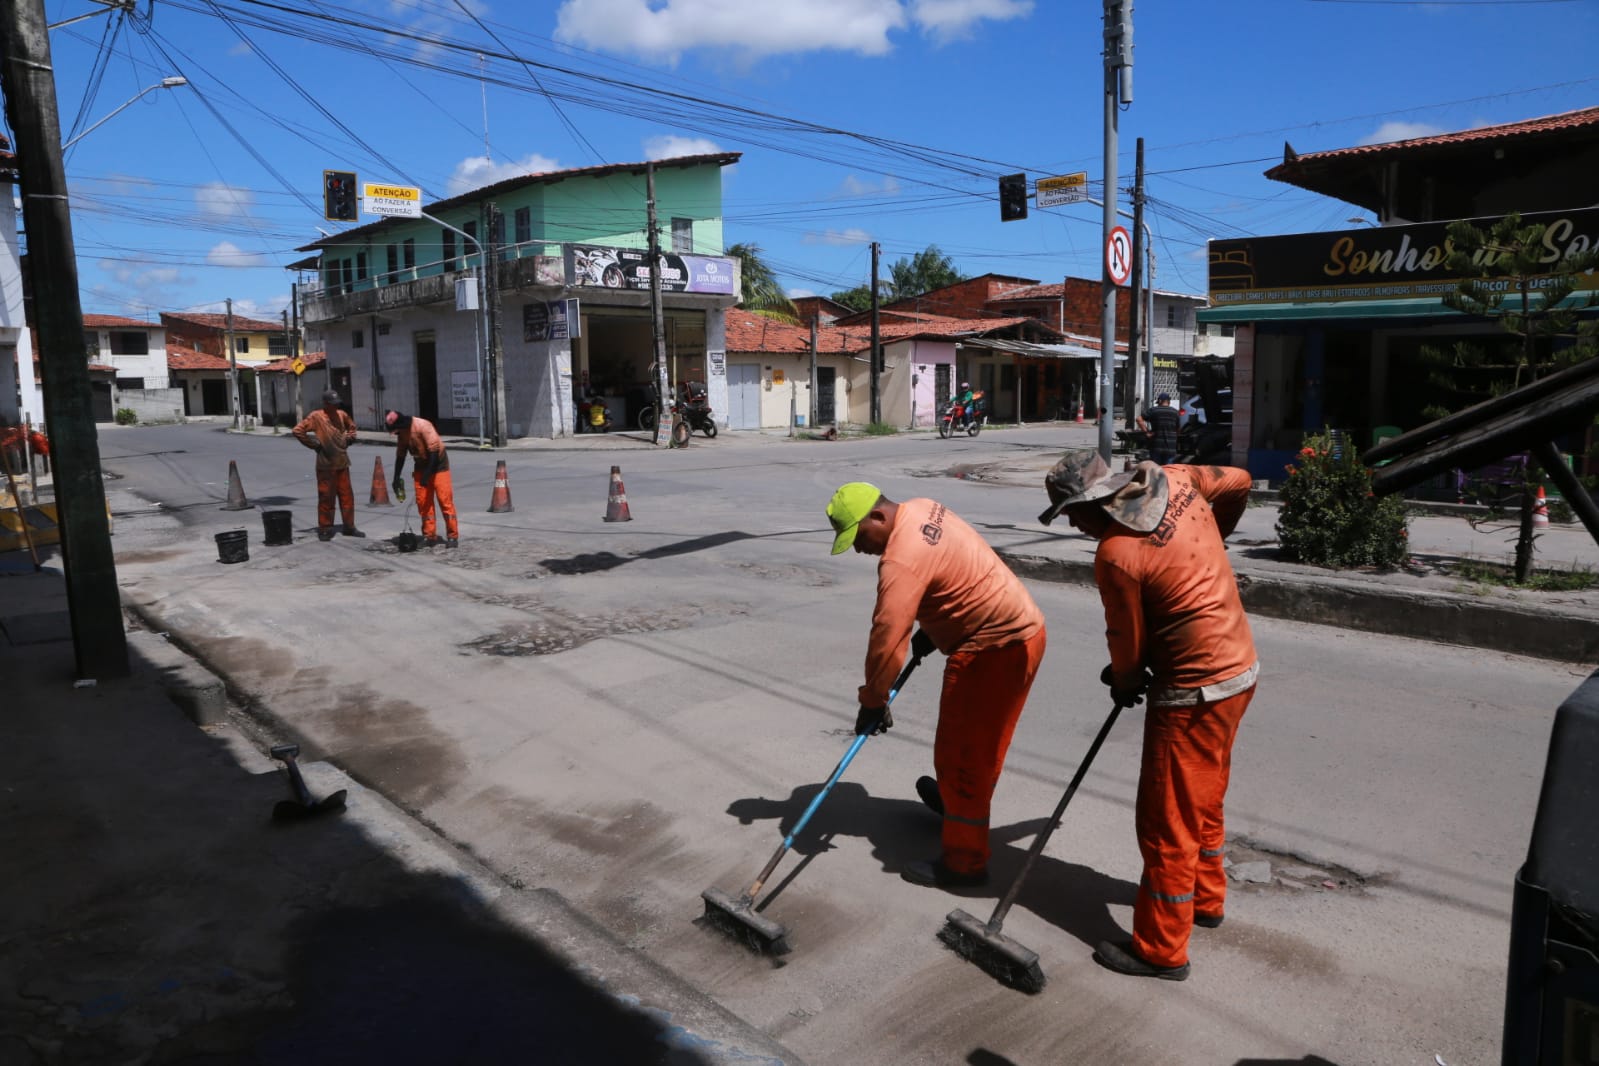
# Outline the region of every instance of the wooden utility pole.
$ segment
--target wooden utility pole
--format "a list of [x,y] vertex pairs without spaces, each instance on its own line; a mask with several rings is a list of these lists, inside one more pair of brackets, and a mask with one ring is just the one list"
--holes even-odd
[[50,50],[42,0],[8,0],[0,5],[0,85],[15,143],[34,305],[33,324],[42,372],[46,422],[51,440],[62,554],[77,673],[80,678],[120,677],[130,673],[92,405],[92,391],[83,344],[83,325],[73,240],[61,152],[59,118]]
[[871,242],[871,290],[870,377],[870,422],[874,425],[882,421],[881,412],[880,381],[881,359],[878,280],[879,258],[879,243]]

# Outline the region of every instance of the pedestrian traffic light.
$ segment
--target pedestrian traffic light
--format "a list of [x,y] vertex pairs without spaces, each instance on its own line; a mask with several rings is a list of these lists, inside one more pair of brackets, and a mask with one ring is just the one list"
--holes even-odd
[[324,214],[326,219],[334,221],[355,222],[358,218],[356,190],[356,174],[351,172],[324,170]]
[[1021,173],[999,177],[1000,216],[1002,221],[1022,220],[1026,218],[1028,212],[1027,179],[1025,173]]

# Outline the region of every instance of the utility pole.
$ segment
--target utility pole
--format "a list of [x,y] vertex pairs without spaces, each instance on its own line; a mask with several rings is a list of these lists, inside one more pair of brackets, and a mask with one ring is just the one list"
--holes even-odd
[[[298,282],[291,282],[291,303],[292,325],[289,337],[291,352],[291,359],[298,357],[303,358],[303,344],[301,339],[298,309]],[[301,389],[301,374],[294,374],[294,416],[296,426],[303,418],[303,399]],[[332,386],[331,375],[328,381],[328,387]]]
[[33,301],[33,323],[42,373],[46,422],[50,434],[63,561],[77,677],[126,677],[129,667],[84,345],[75,252],[61,152],[59,117],[50,49],[42,0],[10,0],[0,4],[0,84],[15,145]]
[[818,331],[817,318],[813,317],[811,322],[809,375],[809,405],[807,427],[814,430],[816,426],[818,414],[817,379],[817,361]]
[[232,299],[226,298],[226,327],[225,340],[230,367],[229,372],[230,390],[229,390],[232,419],[232,428],[236,431],[240,429],[240,410],[242,403],[238,373],[233,325]]
[[1116,224],[1118,125],[1118,104],[1132,104],[1132,0],[1104,0],[1104,195],[1102,235],[1102,289],[1101,368],[1098,406],[1104,412],[1098,418],[1100,455],[1109,464],[1113,439],[1116,302],[1116,287],[1111,277],[1107,251]]
[[[1136,140],[1135,179],[1133,191],[1132,272],[1130,282],[1129,330],[1128,359],[1124,376],[1123,400],[1125,417],[1125,428],[1130,431],[1135,427],[1137,401],[1140,395],[1138,387],[1139,372],[1143,364],[1140,352],[1140,333],[1143,279],[1141,266],[1144,243],[1143,222],[1144,142],[1141,136]],[[1145,408],[1150,406],[1153,387],[1151,379],[1146,379],[1142,395]],[[1145,329],[1152,327],[1152,322],[1143,323]]]
[[660,255],[653,161],[646,163],[648,248],[650,277],[650,302],[656,387],[657,396],[654,443],[658,446],[669,444],[671,439],[669,420],[671,409],[666,362],[659,264]]
[[871,242],[871,294],[870,373],[870,422],[874,425],[881,422],[880,373],[881,367],[880,346],[878,274],[879,266],[879,243]]
[[500,313],[499,290],[499,250],[500,236],[503,231],[502,215],[493,201],[487,205],[485,222],[487,230],[483,253],[483,280],[488,332],[488,368],[494,412],[492,444],[496,447],[504,447],[507,440],[507,424]]

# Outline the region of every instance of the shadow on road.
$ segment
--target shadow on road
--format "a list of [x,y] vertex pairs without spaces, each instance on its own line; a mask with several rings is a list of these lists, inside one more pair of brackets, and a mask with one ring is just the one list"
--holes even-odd
[[[938,853],[940,820],[918,800],[874,798],[859,783],[839,782],[792,847],[804,860],[768,891],[762,905],[771,901],[818,855],[831,849],[834,835],[866,838],[884,871],[897,874],[906,862],[930,858]],[[1110,914],[1111,905],[1133,906],[1137,888],[1133,883],[1104,875],[1086,866],[1057,859],[1046,853],[1039,858],[1018,896],[1016,903],[1088,946],[1127,935]],[[1047,817],[991,829],[990,885],[953,893],[969,900],[999,900],[1019,872],[1033,838],[1047,825]],[[820,789],[822,784],[809,784],[796,788],[787,799],[744,798],[730,804],[727,812],[746,825],[758,820],[777,819],[779,831],[785,837]]]
[[730,531],[682,540],[624,556],[608,551],[581,554],[564,558],[553,557],[540,560],[540,566],[553,573],[565,575],[577,575],[613,569],[637,560],[656,560],[706,551],[744,540],[794,536],[798,534],[821,533],[821,529],[763,534],[752,534],[741,531]]

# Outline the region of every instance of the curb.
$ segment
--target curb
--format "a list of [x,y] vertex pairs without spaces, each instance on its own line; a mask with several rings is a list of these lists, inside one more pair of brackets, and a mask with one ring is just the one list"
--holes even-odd
[[[1245,611],[1263,616],[1491,650],[1554,661],[1588,663],[1599,661],[1599,621],[1583,616],[1553,611],[1545,604],[1527,607],[1458,593],[1417,590],[1393,590],[1363,582],[1329,576],[1313,580],[1290,575],[1246,573],[1236,575]],[[1000,556],[1020,577],[1067,583],[1095,585],[1092,560],[1076,561],[998,550]]]

